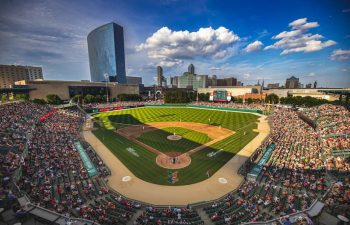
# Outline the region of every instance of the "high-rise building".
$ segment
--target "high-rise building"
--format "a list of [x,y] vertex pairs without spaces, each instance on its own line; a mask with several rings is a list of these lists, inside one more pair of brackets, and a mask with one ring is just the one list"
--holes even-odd
[[163,70],[161,66],[157,66],[157,85],[160,86],[166,86],[166,80],[163,75]]
[[188,73],[184,73],[184,75],[180,76],[177,77],[177,87],[180,88],[193,88],[191,89],[196,90],[199,88],[205,88],[207,83],[208,76],[206,75],[199,75]]
[[237,79],[235,77],[219,78],[218,79],[216,75],[214,75],[210,78],[208,78],[208,86],[237,86]]
[[142,77],[126,76],[127,82],[127,84],[135,85],[139,85],[142,84]]
[[267,87],[269,89],[275,88],[279,88],[279,83],[270,83],[272,84],[268,84]]
[[[105,82],[108,78],[108,81],[115,82],[122,84],[126,84],[127,82],[126,78],[125,65],[124,40],[123,27],[117,24],[112,22],[99,27],[90,32],[87,37],[89,57],[90,71],[91,77],[91,81],[96,82]],[[108,77],[105,77],[106,73]]]
[[313,88],[317,88],[317,81],[315,81],[314,84]]
[[25,80],[32,80],[43,79],[42,67],[25,66],[17,65],[0,65],[0,88],[8,88],[12,86],[16,81]]
[[286,81],[285,88],[288,89],[298,88],[300,87],[299,78],[297,78],[293,76],[291,77],[286,79]]
[[188,73],[191,74],[195,74],[195,69],[193,64],[190,64],[188,67]]
[[312,88],[312,84],[310,83],[308,84],[307,85],[306,83],[305,88]]

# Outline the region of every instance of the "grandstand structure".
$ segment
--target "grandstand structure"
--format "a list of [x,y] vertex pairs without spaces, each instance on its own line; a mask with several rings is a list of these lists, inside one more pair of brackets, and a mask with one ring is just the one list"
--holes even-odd
[[[119,190],[125,183],[111,187],[112,176],[119,173],[118,166],[112,167],[100,153],[98,145],[84,139],[86,131],[94,129],[91,117],[87,112],[91,109],[117,110],[113,107],[133,107],[136,103],[131,103],[81,106],[73,105],[58,109],[48,105],[40,105],[25,101],[0,104],[0,176],[1,180],[0,195],[0,224],[141,224],[282,224],[310,224],[310,221],[321,224],[326,224],[325,220],[339,222],[339,218],[349,218],[350,169],[349,151],[350,147],[350,111],[344,106],[327,104],[299,110],[275,106],[271,106],[270,113],[266,118],[269,124],[270,130],[244,161],[234,168],[232,164],[226,165],[225,170],[242,178],[236,186],[214,199],[205,199],[185,205],[178,204],[156,205],[138,198],[133,198]],[[230,109],[266,111],[266,107],[261,105],[232,104],[224,106]],[[207,108],[218,107],[213,103],[193,103]],[[175,187],[169,186],[175,190],[186,186]]]

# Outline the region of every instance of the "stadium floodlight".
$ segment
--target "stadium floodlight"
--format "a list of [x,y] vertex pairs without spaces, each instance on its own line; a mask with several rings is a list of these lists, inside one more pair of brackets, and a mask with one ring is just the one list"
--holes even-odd
[[108,87],[107,88],[108,85],[109,77],[108,73],[104,73],[104,75],[106,83],[106,98],[107,104],[109,102]]

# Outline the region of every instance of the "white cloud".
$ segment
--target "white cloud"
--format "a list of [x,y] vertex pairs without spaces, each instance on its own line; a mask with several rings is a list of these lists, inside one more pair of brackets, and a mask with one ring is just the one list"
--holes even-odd
[[244,79],[248,79],[252,76],[251,75],[250,73],[246,73],[244,74],[243,75]]
[[313,77],[317,74],[315,72],[311,72],[307,75],[309,77]]
[[289,23],[289,27],[291,27],[291,31],[284,31],[271,38],[277,41],[272,45],[266,46],[264,50],[273,49],[282,49],[281,55],[296,52],[312,52],[321,50],[325,48],[336,44],[334,40],[321,41],[324,37],[319,34],[315,34],[307,33],[309,29],[314,28],[320,25],[316,22],[307,22],[307,18],[301,18]]
[[338,49],[339,50],[335,50],[332,52],[331,59],[334,60],[343,60],[350,59],[350,50],[346,50]]
[[171,59],[167,58],[165,59],[159,62],[161,63],[157,64],[162,67],[171,67],[183,64],[183,60],[175,59]]
[[243,50],[248,53],[261,50],[263,46],[263,43],[260,41],[255,41],[246,46],[247,47]]
[[219,27],[217,30],[210,27],[206,28],[200,28],[198,31],[190,32],[186,30],[182,31],[173,31],[167,27],[163,27],[147,38],[145,42],[135,47],[137,51],[147,51],[148,58],[168,61],[171,60],[180,60],[198,57],[213,59],[222,59],[231,55],[234,50],[231,46],[240,40],[239,36],[224,27]]
[[345,13],[349,13],[350,12],[350,8],[346,8],[348,9],[343,9],[342,12]]
[[222,69],[219,67],[210,67],[209,69],[212,71],[218,71]]

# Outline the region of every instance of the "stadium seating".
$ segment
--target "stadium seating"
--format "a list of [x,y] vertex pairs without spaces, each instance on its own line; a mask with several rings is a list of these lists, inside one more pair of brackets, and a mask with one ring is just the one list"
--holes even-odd
[[[0,177],[1,181],[0,194],[0,208],[9,209],[20,194],[13,184],[14,182],[21,191],[25,192],[33,203],[56,212],[95,221],[101,224],[126,224],[132,222],[140,225],[153,224],[205,224],[197,211],[188,206],[180,208],[175,207],[159,208],[140,204],[136,201],[129,200],[109,190],[104,181],[111,174],[109,169],[88,143],[81,139],[80,132],[85,116],[75,107],[55,111],[48,105],[43,106],[28,102],[10,103],[0,106]],[[349,217],[350,194],[350,164],[348,152],[350,148],[350,113],[345,107],[327,104],[303,110],[302,113],[316,124],[315,129],[301,119],[294,110],[282,108],[274,108],[270,116],[271,133],[269,137],[257,150],[244,166],[245,175],[259,161],[270,144],[274,144],[275,148],[255,180],[247,180],[236,190],[219,200],[208,203],[203,209],[214,224],[239,224],[245,222],[267,221],[300,211],[307,210],[316,199],[322,200],[326,205],[326,210],[333,215],[340,213]],[[98,176],[90,176],[73,144],[77,139],[81,142],[87,154],[98,171]],[[44,120],[39,121],[42,116],[50,114]],[[139,216],[133,221],[133,217],[137,211]],[[250,106],[259,109],[263,107]],[[22,209],[18,209],[19,215]]]

